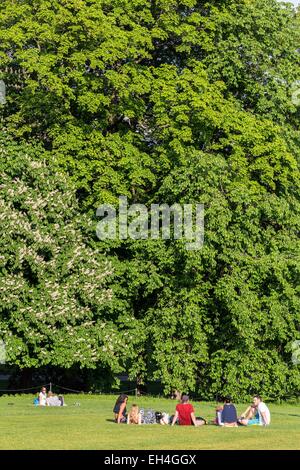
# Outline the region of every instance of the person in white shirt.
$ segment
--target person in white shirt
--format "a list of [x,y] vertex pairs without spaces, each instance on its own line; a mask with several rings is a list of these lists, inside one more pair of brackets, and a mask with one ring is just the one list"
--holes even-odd
[[240,424],[247,426],[255,425],[268,426],[271,421],[271,417],[269,409],[265,403],[264,403],[259,395],[253,397],[252,407],[251,405],[252,410],[248,417],[243,416],[238,420]]
[[265,403],[264,403],[259,395],[258,395],[253,398],[253,402],[256,407],[259,414],[259,424],[265,426],[269,425],[271,421],[271,417],[269,409]]
[[42,406],[46,406],[47,392],[46,388],[44,387],[43,386],[39,394],[39,405]]

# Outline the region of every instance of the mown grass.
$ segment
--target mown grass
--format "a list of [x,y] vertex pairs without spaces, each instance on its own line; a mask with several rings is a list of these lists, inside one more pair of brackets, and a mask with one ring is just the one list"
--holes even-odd
[[[270,409],[272,417],[272,425],[267,428],[258,427],[220,428],[214,426],[190,427],[149,425],[139,426],[116,425],[113,421],[112,409],[116,397],[105,395],[67,395],[65,399],[68,406],[59,408],[49,407],[36,407],[32,405],[33,396],[4,396],[0,398],[0,449],[79,449],[131,450],[146,449],[152,450],[225,449],[300,449],[300,405],[285,404],[281,405],[271,404]],[[129,403],[137,402],[140,406],[173,413],[176,402],[161,398],[141,397],[137,399],[131,398]],[[194,403],[196,415],[200,415],[213,420],[215,403]],[[239,413],[243,411],[247,404],[236,405]],[[80,402],[80,406],[75,405]]]

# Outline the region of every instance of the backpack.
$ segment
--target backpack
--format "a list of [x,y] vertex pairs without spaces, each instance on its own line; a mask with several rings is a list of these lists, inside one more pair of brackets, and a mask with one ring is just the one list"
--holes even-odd
[[156,418],[155,411],[152,409],[145,409],[141,408],[140,410],[141,418],[141,423],[144,424],[156,424]]

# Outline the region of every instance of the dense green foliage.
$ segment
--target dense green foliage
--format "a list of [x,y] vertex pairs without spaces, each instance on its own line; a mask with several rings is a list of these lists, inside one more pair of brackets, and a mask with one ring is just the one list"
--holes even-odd
[[[127,371],[139,380],[160,379],[169,393],[173,388],[195,390],[206,399],[223,392],[242,397],[257,390],[273,398],[296,392],[300,386],[299,366],[291,363],[291,342],[300,338],[299,268],[299,227],[300,223],[299,178],[300,144],[299,109],[291,97],[293,85],[300,76],[299,19],[291,7],[278,4],[275,0],[206,1],[188,0],[3,0],[0,9],[0,58],[2,75],[7,87],[7,103],[1,110],[6,131],[22,142],[39,142],[47,152],[43,158],[55,163],[75,185],[78,204],[71,202],[74,213],[88,214],[91,221],[99,203],[114,203],[121,194],[127,196],[130,203],[203,203],[205,207],[205,243],[200,251],[187,251],[182,241],[151,240],[98,242],[97,247],[112,263],[114,270],[111,280],[112,297],[104,312],[99,306],[99,317],[108,318],[120,337],[120,350],[111,350],[111,358],[97,356],[98,366],[108,368],[112,374],[119,370]],[[34,364],[40,352],[36,349],[23,350],[24,363]],[[9,333],[10,317],[15,313],[10,307],[3,319]],[[123,347],[123,331],[133,330],[127,347]],[[96,248],[95,237],[90,233],[90,244]],[[68,353],[67,367],[72,362]],[[25,298],[23,308],[29,308]]]

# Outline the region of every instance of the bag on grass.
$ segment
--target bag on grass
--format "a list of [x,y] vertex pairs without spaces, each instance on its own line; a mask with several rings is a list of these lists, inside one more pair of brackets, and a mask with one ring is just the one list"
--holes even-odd
[[156,424],[156,418],[155,411],[151,409],[145,409],[141,408],[140,412],[141,416],[141,423],[144,424]]

